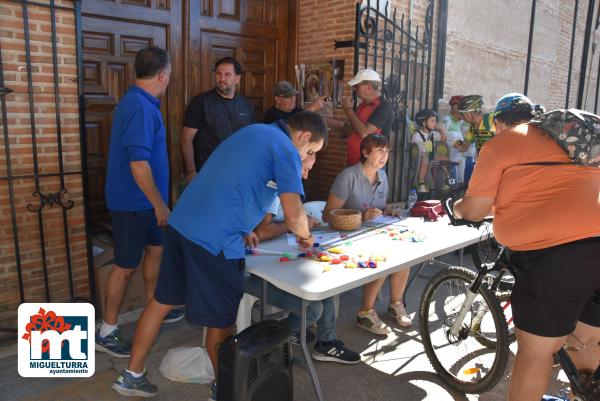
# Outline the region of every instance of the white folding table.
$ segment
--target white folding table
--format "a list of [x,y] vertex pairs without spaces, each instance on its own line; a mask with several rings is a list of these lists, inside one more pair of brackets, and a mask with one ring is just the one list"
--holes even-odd
[[[308,302],[322,300],[363,285],[376,279],[454,251],[459,250],[488,236],[490,231],[483,225],[479,230],[464,226],[457,227],[449,225],[449,218],[445,217],[435,222],[424,222],[419,219],[409,218],[397,224],[396,227],[404,226],[424,236],[424,242],[400,241],[394,239],[385,233],[386,226],[375,228],[362,228],[339,241],[340,246],[358,249],[364,253],[386,256],[386,260],[378,263],[377,268],[356,268],[348,269],[341,265],[332,265],[330,270],[324,272],[324,265],[312,260],[302,258],[281,263],[276,255],[255,255],[246,257],[246,271],[263,279],[262,301],[265,305],[267,282],[282,290],[302,299],[301,320],[301,347],[318,401],[324,400],[318,379],[306,342],[306,307]],[[261,248],[284,252],[301,252],[296,250],[292,251],[285,236],[259,244]],[[352,245],[346,245],[350,240]]]

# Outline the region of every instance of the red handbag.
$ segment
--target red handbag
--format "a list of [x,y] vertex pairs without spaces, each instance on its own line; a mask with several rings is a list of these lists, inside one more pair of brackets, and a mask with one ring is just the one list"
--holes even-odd
[[427,200],[416,202],[414,206],[410,210],[410,215],[414,217],[423,217],[427,220],[432,221],[436,221],[439,217],[445,214],[440,200]]

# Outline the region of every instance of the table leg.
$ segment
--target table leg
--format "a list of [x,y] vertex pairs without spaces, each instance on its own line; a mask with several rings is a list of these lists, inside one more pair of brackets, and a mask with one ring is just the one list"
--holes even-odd
[[307,306],[308,304],[306,300],[302,300],[301,315],[300,342],[301,347],[305,360],[308,371],[312,381],[316,396],[319,401],[323,401],[324,400],[319,381],[312,360],[306,341],[307,319]]
[[260,315],[260,320],[263,321],[265,317],[265,313],[267,301],[267,288],[268,282],[262,278],[261,302]]

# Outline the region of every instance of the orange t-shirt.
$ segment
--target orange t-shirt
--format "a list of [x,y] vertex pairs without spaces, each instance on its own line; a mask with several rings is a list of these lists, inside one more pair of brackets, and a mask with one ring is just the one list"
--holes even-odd
[[487,143],[482,149],[467,191],[468,196],[494,197],[494,234],[500,243],[514,250],[535,250],[600,235],[600,168],[570,165],[524,166],[518,164],[545,161],[570,162],[569,158],[559,145],[535,127],[523,124],[509,131],[499,134]]

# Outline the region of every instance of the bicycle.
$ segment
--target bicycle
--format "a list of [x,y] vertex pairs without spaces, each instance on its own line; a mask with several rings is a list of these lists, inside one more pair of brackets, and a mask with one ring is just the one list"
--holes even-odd
[[[441,379],[452,388],[467,393],[480,393],[491,389],[503,377],[510,352],[508,346],[511,336],[505,316],[500,304],[501,298],[498,294],[506,296],[506,292],[501,285],[504,274],[512,271],[506,248],[499,245],[497,256],[493,263],[476,263],[477,273],[462,267],[452,267],[435,275],[426,285],[419,308],[419,327],[426,354],[432,366]],[[574,365],[567,351],[580,351],[580,347],[574,347],[566,343],[555,355],[569,381],[573,396],[572,401],[600,401],[600,363],[594,372],[582,374]],[[450,300],[442,304],[450,310],[448,316],[441,320],[442,332],[435,334],[436,339],[440,339],[441,345],[435,346],[432,336],[436,321],[431,321],[433,315],[429,313],[432,303],[436,314],[441,312],[438,303],[443,300]],[[464,225],[478,227],[492,219],[476,223],[456,218],[452,212],[452,199],[448,198],[442,203],[453,225]],[[450,345],[456,347],[463,345],[464,353],[450,364],[444,364],[446,356],[451,354],[444,349]],[[460,280],[456,292],[450,291],[444,293],[437,290],[451,280]],[[485,347],[479,350],[472,346],[477,344]],[[600,298],[600,291],[596,291],[595,297]],[[488,368],[481,362],[489,362],[491,358]],[[496,277],[489,274],[498,271]],[[492,356],[482,358],[486,353]],[[467,343],[471,337],[474,341]]]
[[[503,376],[507,366],[509,354],[509,332],[506,318],[494,291],[499,287],[502,275],[489,275],[504,266],[504,251],[501,251],[496,261],[491,265],[483,263],[477,266],[477,273],[463,267],[453,266],[434,275],[425,287],[419,308],[419,328],[426,354],[432,366],[443,382],[456,390],[467,393],[481,393],[493,388]],[[453,225],[466,225],[478,228],[481,224],[491,222],[490,219],[477,223],[456,219],[451,213],[450,198],[443,203]]]

